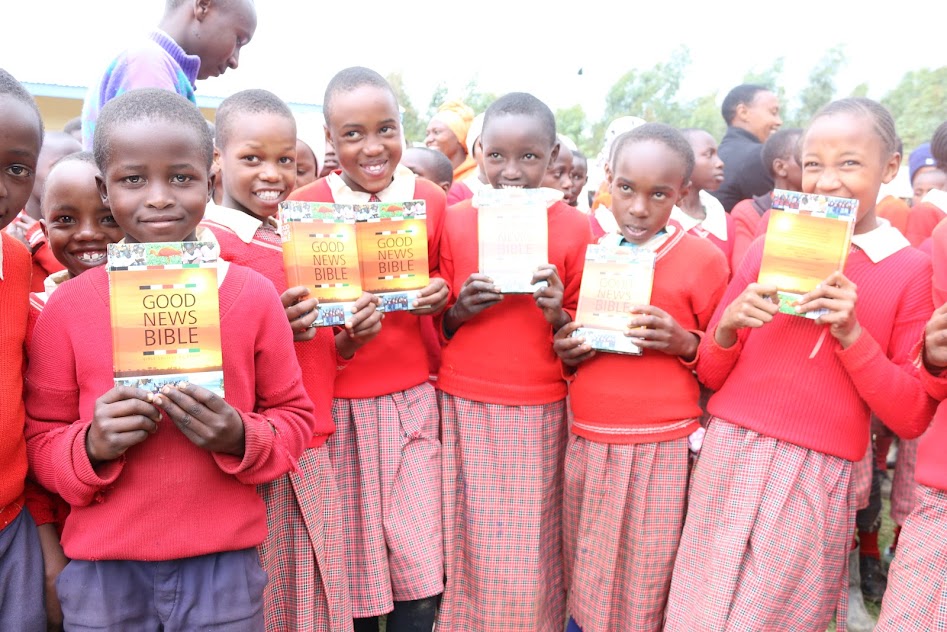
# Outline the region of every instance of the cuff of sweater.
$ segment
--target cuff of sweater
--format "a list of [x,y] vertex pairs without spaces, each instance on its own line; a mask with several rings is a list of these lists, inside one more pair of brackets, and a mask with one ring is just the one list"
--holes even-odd
[[705,335],[705,333],[699,330],[687,330],[698,338],[698,342],[694,357],[692,360],[688,361],[679,356],[678,359],[682,365],[692,371],[696,370],[697,363],[700,356],[700,351]]
[[879,345],[866,329],[863,329],[861,334],[855,342],[846,349],[840,347],[836,351],[837,356],[848,373],[852,375],[865,369],[871,366],[879,355],[884,355]]
[[84,423],[75,434],[71,446],[71,461],[73,471],[78,482],[94,493],[100,489],[115,482],[122,470],[125,462],[124,455],[116,459],[102,463],[96,468],[91,464],[86,447],[86,436],[91,423]]
[[947,398],[947,368],[941,370],[936,373],[931,373],[923,360],[924,342],[923,339],[919,344],[915,352],[912,356],[915,360],[915,365],[919,367],[918,375],[923,387],[930,397],[936,400],[941,401]]
[[256,466],[262,454],[271,449],[275,431],[269,423],[261,423],[251,416],[240,413],[244,423],[244,452],[242,457],[216,452],[212,453],[219,468],[227,474],[236,475],[247,472]]

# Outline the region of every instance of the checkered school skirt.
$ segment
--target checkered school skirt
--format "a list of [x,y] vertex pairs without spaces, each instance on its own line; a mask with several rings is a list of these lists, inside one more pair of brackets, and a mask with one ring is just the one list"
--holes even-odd
[[898,525],[904,525],[907,518],[913,510],[915,503],[915,496],[918,485],[915,476],[918,439],[908,440],[900,439],[899,443],[897,457],[890,495],[892,520]]
[[851,486],[854,496],[854,507],[856,511],[866,508],[869,505],[873,472],[873,465],[874,453],[873,442],[869,441],[868,448],[864,457],[860,460],[852,463]]
[[687,437],[665,442],[630,445],[612,445],[594,442],[572,434],[566,451],[563,523],[563,542],[568,599],[567,610],[585,632],[659,632],[662,628],[672,572],[686,513],[689,458]]
[[906,631],[947,632],[947,492],[919,484],[916,496],[916,506],[905,522],[900,537],[896,555],[889,571],[887,590],[884,598],[880,619],[874,632],[897,632]]
[[414,600],[439,595],[443,590],[444,565],[441,508],[441,450],[437,401],[433,387],[426,383],[403,391],[373,398],[334,400],[333,410],[336,432],[327,445],[336,476],[342,507],[345,547],[353,614],[357,618],[375,616],[392,611],[394,601]]
[[261,562],[270,577],[264,593],[266,629],[271,632],[293,631],[344,632],[352,630],[352,617],[347,573],[345,563],[342,518],[334,476],[326,447],[305,450],[298,463],[300,470],[258,487],[267,507],[268,536],[260,548]]
[[713,418],[694,472],[687,516],[672,579],[666,619],[666,631],[825,630],[838,605],[839,629],[844,630],[847,616],[847,562],[853,534],[855,514],[850,486],[851,462],[774,439]]
[[444,452],[443,467],[445,535],[447,582],[437,624],[437,632],[461,632],[493,630],[535,632],[562,632],[565,622],[565,597],[562,570],[562,470],[566,431],[565,402],[519,407],[476,402],[440,392]]

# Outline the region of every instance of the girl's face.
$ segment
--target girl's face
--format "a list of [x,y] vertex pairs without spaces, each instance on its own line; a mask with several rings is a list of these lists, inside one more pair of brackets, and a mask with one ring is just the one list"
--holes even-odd
[[900,154],[886,150],[868,115],[840,113],[818,117],[812,122],[803,140],[802,157],[802,188],[804,192],[855,199],[859,202],[855,233],[867,232],[876,226],[874,208],[881,184],[890,182],[897,173],[900,163]]

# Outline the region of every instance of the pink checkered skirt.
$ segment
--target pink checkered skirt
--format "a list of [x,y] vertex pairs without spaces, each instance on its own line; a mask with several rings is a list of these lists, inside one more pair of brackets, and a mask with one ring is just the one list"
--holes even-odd
[[838,607],[839,629],[844,629],[847,615],[847,562],[853,534],[855,513],[850,486],[851,462],[758,434],[713,417],[695,469],[686,520],[672,579],[665,627],[667,631],[825,630]]
[[352,616],[345,560],[341,511],[334,476],[325,446],[305,451],[299,461],[300,473],[292,473],[258,488],[267,506],[268,536],[260,548],[261,562],[270,577],[264,593],[266,629],[272,632],[286,631],[345,632],[352,630]]
[[905,522],[900,536],[896,555],[889,571],[888,583],[879,622],[874,632],[893,632],[910,631],[947,632],[947,492],[919,484],[916,496],[916,506]]
[[851,484],[854,496],[855,510],[860,510],[865,508],[869,505],[873,472],[874,446],[870,441],[865,456],[860,460],[852,463]]
[[902,525],[913,510],[915,503],[915,496],[918,485],[915,476],[918,439],[908,440],[900,439],[890,495],[891,508],[890,512],[893,521],[898,525]]
[[359,618],[379,615],[393,610],[393,601],[414,600],[439,595],[443,590],[444,567],[441,510],[441,450],[437,401],[433,386],[425,383],[401,392],[366,399],[336,399],[332,405],[336,432],[327,444],[339,487],[345,532],[345,548],[353,616]]
[[438,632],[496,630],[534,632],[562,632],[565,621],[565,597],[562,572],[562,470],[566,431],[565,401],[541,405],[509,406],[476,402],[440,392],[444,453],[443,461],[445,537],[447,582],[437,624]]
[[563,542],[569,612],[584,632],[659,632],[662,628],[673,568],[686,513],[689,459],[687,438],[660,443],[646,443],[634,445],[612,445],[594,442],[572,434],[566,451],[563,524]]

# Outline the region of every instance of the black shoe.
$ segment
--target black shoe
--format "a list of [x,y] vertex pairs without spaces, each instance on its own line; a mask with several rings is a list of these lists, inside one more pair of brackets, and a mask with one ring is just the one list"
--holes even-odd
[[877,603],[881,602],[887,587],[887,578],[884,569],[880,560],[873,557],[860,556],[860,563],[861,585],[863,595],[865,600]]

